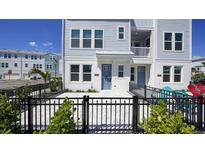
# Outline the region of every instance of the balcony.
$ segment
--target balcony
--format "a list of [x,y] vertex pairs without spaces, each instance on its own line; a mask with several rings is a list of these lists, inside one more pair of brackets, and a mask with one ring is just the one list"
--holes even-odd
[[151,51],[151,48],[149,47],[131,47],[131,51],[133,52],[136,57],[150,57],[151,53],[150,55]]

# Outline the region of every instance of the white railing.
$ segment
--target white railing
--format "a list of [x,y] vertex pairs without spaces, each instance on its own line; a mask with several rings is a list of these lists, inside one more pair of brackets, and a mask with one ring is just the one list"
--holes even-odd
[[135,56],[142,57],[150,57],[150,53],[151,49],[150,47],[131,47],[131,51],[133,52]]

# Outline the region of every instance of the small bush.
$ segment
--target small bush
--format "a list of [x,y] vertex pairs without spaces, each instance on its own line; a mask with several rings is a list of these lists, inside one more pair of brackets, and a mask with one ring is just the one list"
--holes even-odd
[[[50,134],[70,134],[74,133],[75,125],[74,121],[72,116],[74,111],[73,112],[71,103],[67,97],[65,99],[59,108],[55,113],[53,117],[51,118],[51,122],[48,127],[47,130],[39,132],[39,133]],[[33,132],[36,133],[38,132]]]
[[16,98],[27,98],[30,94],[32,91],[31,87],[27,85],[26,85],[22,87],[14,90],[14,94]]
[[88,89],[88,92],[98,92],[94,89]]
[[193,125],[190,126],[185,123],[184,123],[182,114],[179,112],[173,113],[175,114],[170,114],[167,112],[166,111],[165,105],[163,101],[160,101],[159,104],[155,105],[151,105],[150,117],[149,117],[146,119],[144,119],[142,126],[147,134],[189,134],[193,133],[194,129],[195,129]]
[[8,101],[7,97],[3,95],[0,95],[0,134],[4,134],[19,133],[20,131],[20,125],[19,112],[17,111],[14,112],[11,105]]
[[83,90],[76,90],[76,92],[86,92]]
[[49,83],[50,90],[53,92],[57,92],[60,88],[60,86],[62,83],[62,79],[59,77],[53,77]]
[[202,72],[201,72],[194,74],[192,77],[192,81],[196,81],[194,82],[201,80],[205,78],[205,74]]

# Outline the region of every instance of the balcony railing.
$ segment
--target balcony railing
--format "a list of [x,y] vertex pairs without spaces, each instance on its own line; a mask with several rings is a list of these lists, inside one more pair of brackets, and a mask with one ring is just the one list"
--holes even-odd
[[150,53],[151,49],[150,47],[131,47],[131,51],[133,52],[135,56],[140,57],[150,57]]

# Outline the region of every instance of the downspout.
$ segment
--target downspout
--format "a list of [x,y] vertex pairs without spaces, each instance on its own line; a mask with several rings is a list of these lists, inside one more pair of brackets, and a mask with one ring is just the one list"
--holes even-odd
[[65,89],[65,19],[62,19],[62,53],[63,67],[62,65],[63,69],[62,67],[63,71],[63,89]]

